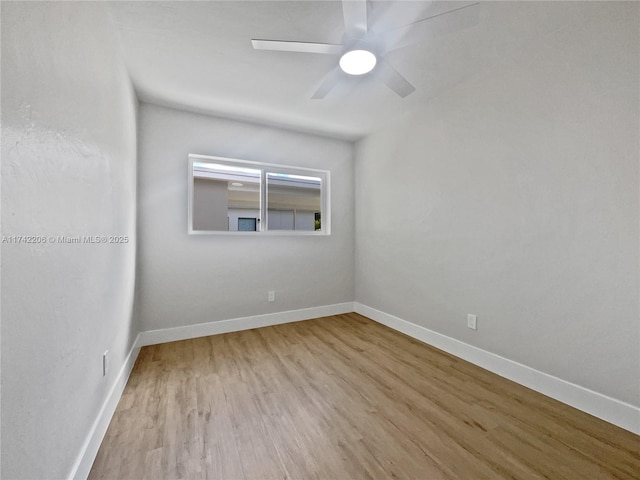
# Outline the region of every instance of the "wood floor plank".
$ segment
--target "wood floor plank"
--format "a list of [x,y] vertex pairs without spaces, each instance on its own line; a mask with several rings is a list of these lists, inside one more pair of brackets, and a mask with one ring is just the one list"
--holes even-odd
[[93,479],[218,479],[226,480],[263,479],[509,479],[640,479],[640,441],[639,437],[392,330],[354,313],[146,347],[141,351],[88,478]]

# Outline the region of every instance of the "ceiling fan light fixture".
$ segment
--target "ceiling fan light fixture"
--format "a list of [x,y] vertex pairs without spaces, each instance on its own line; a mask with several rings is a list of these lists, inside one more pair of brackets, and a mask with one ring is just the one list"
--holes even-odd
[[378,61],[375,55],[370,50],[357,49],[345,52],[340,59],[339,64],[340,68],[346,73],[352,75],[362,75],[372,71]]

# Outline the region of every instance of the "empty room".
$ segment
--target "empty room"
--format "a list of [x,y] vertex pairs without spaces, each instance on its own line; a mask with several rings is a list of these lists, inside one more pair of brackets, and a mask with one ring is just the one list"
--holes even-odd
[[333,480],[376,479],[640,479],[640,3],[635,1],[380,1],[376,0],[92,1],[1,1],[1,183],[0,478],[9,480],[106,479]]

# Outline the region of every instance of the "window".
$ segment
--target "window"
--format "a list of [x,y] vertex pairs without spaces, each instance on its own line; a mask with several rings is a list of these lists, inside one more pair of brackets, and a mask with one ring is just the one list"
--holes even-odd
[[244,218],[240,217],[239,219],[238,217],[238,231],[257,231],[257,219],[255,218]]
[[217,233],[254,234],[258,233],[285,234],[326,235],[330,233],[329,184],[330,171],[321,170],[191,154],[189,158],[189,189],[188,230],[190,234]]

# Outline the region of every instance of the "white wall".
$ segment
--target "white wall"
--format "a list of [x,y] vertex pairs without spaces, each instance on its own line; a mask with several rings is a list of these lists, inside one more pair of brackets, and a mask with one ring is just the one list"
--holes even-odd
[[[356,150],[356,301],[632,405],[640,405],[639,212],[639,16],[637,3],[584,4],[581,20],[524,48],[514,60],[506,60],[442,94],[421,110],[360,142]],[[466,313],[478,314],[478,331],[466,329]]]
[[[143,103],[140,107],[139,137],[140,145],[139,182],[139,248],[138,295],[142,330],[153,330],[353,301],[353,146],[347,142],[179,111]],[[187,157],[189,153],[210,155],[331,170],[332,206],[332,234],[327,236],[232,236],[187,234]],[[276,302],[267,302],[268,290],[276,290]]]
[[[137,328],[132,323],[135,257],[135,218],[136,100],[125,71],[119,60],[107,12],[102,4],[87,2],[2,2],[2,236],[41,235],[48,240],[42,244],[2,244],[2,388],[2,479],[58,479],[67,477],[132,345]],[[49,236],[127,235],[130,241],[125,245],[55,244]],[[110,371],[106,378],[102,376],[102,352],[110,351]]]

